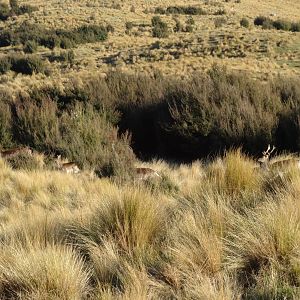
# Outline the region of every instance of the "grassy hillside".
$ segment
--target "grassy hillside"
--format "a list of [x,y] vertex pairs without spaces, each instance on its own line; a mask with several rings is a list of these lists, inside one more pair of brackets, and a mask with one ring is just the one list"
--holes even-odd
[[[0,6],[0,192],[0,299],[45,299],[226,299],[300,299],[300,271],[300,171],[295,162],[300,145],[300,2],[295,0],[196,0],[135,0],[41,0],[31,1],[2,0]],[[285,160],[288,164],[268,169],[259,165],[257,159],[268,144],[276,145],[273,162]],[[56,158],[60,154],[65,162],[75,162],[81,172],[77,174],[67,174],[58,168]],[[136,167],[152,168],[160,175],[146,180],[138,180]],[[5,159],[3,150],[27,146],[26,150]]]
[[[278,0],[258,1],[251,0],[235,1],[134,1],[109,1],[105,0],[93,1],[19,1],[19,5],[31,5],[38,9],[34,12],[11,17],[1,24],[1,28],[15,28],[24,22],[43,26],[48,29],[67,30],[73,30],[84,25],[109,25],[112,30],[109,34],[108,39],[103,42],[84,43],[72,48],[74,57],[71,61],[66,59],[68,50],[56,48],[50,50],[43,47],[38,47],[37,52],[46,62],[51,61],[50,69],[54,77],[64,80],[70,76],[79,76],[86,77],[93,73],[105,73],[112,68],[128,72],[146,72],[152,74],[157,69],[168,75],[184,76],[196,71],[209,69],[214,62],[242,72],[246,71],[251,72],[253,77],[264,79],[281,74],[292,76],[299,76],[300,58],[300,33],[273,29],[264,29],[260,26],[254,26],[254,18],[261,15],[274,20],[285,20],[299,24],[300,7],[297,1],[287,1],[283,2]],[[162,38],[153,37],[151,19],[158,14],[167,25],[169,33],[168,37]],[[180,7],[193,7],[202,10],[204,14],[195,15],[176,13],[160,14],[158,9],[166,9],[173,6]],[[22,87],[28,83],[21,77],[15,78],[12,74],[6,74],[0,82]],[[0,48],[0,55],[23,51],[19,44],[8,47]],[[246,28],[239,24],[244,17],[250,26]],[[175,32],[176,22],[180,25],[180,31]],[[36,76],[35,80],[47,80],[42,76]]]
[[0,183],[1,218],[0,299],[299,299],[299,231],[300,209],[299,205],[300,173],[292,164],[281,170],[283,175],[278,175],[278,169],[267,173],[257,167],[256,162],[237,150],[206,164],[197,161],[190,165],[171,166],[159,160],[147,165],[160,172],[162,178],[145,181],[135,181],[122,184],[105,179],[99,179],[87,173],[71,175],[45,169],[38,169],[30,171],[12,170],[5,161],[1,160]]

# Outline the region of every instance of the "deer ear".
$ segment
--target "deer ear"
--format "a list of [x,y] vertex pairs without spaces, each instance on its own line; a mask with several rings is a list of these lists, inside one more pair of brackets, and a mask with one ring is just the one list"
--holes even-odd
[[61,155],[58,155],[57,158],[59,160],[61,160]]

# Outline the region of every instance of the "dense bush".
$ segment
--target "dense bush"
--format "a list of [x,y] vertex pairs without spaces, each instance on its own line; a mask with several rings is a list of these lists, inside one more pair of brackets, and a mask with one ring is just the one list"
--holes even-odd
[[[107,176],[128,176],[134,161],[134,156],[129,145],[130,137],[126,134],[119,138],[117,130],[109,118],[109,107],[107,107],[105,113],[96,105],[92,105],[95,99],[87,99],[83,102],[78,102],[79,94],[73,94],[74,100],[66,99],[72,95],[67,95],[70,91],[66,93],[52,89],[44,90],[36,90],[32,92],[29,98],[21,96],[18,102],[15,106],[15,125],[13,134],[15,138],[20,143],[26,144],[37,150],[49,153],[60,153],[62,156],[75,161],[82,167],[95,169],[98,175]],[[60,101],[66,101],[69,106],[64,106]],[[87,91],[83,97],[89,97]],[[55,101],[51,101],[56,97],[61,97]],[[71,92],[79,93],[79,90],[75,91]]]
[[290,22],[286,20],[277,20],[273,22],[273,27],[278,30],[290,31],[291,29],[291,22]]
[[249,26],[249,20],[246,18],[242,18],[240,22],[240,25],[243,27],[248,28]]
[[36,56],[15,56],[11,57],[11,70],[20,73],[28,75],[32,75],[34,73],[44,73],[46,69],[44,62],[40,57]]
[[10,70],[11,70],[12,65],[11,60],[8,56],[3,56],[5,57],[0,58],[0,74],[4,74]]
[[8,5],[5,3],[0,3],[0,20],[4,21],[8,18],[10,14],[10,10]]
[[170,6],[165,9],[158,7],[155,9],[155,13],[158,14],[177,14],[194,15],[205,15],[206,13],[202,8],[193,6]]
[[291,25],[291,31],[296,32],[300,32],[300,22],[293,22]]
[[30,40],[26,42],[24,46],[24,51],[25,53],[29,53],[31,54],[36,52],[38,47],[37,43],[35,42],[37,41],[30,41]]
[[24,22],[18,27],[13,30],[6,30],[0,33],[0,45],[1,47],[5,46],[21,44],[25,45],[29,41],[34,42],[39,45],[44,46],[50,49],[54,49],[56,47],[60,47],[65,49],[74,47],[78,44],[90,43],[100,41],[107,39],[108,34],[108,30],[112,30],[109,26],[109,28],[103,26],[93,25],[84,25],[74,30],[69,31],[67,30],[49,30],[39,25]]
[[[100,174],[113,174],[117,164],[122,165],[126,156],[130,162],[129,137],[122,141],[118,137],[116,126],[120,127],[120,133],[131,132],[135,152],[143,157],[158,156],[189,160],[216,153],[232,147],[242,146],[248,153],[257,154],[269,143],[275,144],[280,149],[300,151],[300,124],[299,119],[300,95],[299,80],[287,78],[264,83],[253,80],[244,75],[230,74],[226,70],[215,67],[207,74],[195,74],[189,79],[164,78],[158,72],[153,78],[141,75],[127,75],[116,72],[108,73],[106,79],[96,78],[87,81],[83,84],[69,83],[63,90],[57,86],[32,89],[28,97],[18,96],[15,100],[12,119],[4,117],[8,108],[3,106],[2,126],[0,134],[9,142],[12,138],[13,143],[27,145],[40,151],[58,153],[79,161],[81,165],[96,167]],[[117,157],[124,150],[124,160]]]
[[294,22],[289,22],[291,21],[281,19],[273,21],[273,20],[267,17],[261,16],[257,16],[254,21],[254,25],[258,26],[262,26],[263,29],[274,29],[288,31],[300,32],[300,23]]
[[152,27],[153,25],[152,31],[153,37],[164,38],[168,37],[169,33],[168,27],[166,23],[162,21],[160,17],[156,16],[152,18]]
[[29,170],[33,170],[41,168],[41,163],[36,156],[30,155],[26,153],[20,153],[20,154],[7,158],[7,161],[10,166],[14,169]]

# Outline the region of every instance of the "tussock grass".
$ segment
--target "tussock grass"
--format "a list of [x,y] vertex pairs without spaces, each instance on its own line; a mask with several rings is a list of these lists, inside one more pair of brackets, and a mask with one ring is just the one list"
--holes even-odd
[[49,246],[42,248],[35,248],[5,247],[1,250],[0,269],[1,293],[5,298],[24,299],[81,299],[88,292],[88,286],[89,272],[85,266],[81,258],[76,255],[71,249],[65,247]]
[[[299,203],[300,171],[292,162],[287,168],[278,164],[275,169],[261,170],[255,161],[238,150],[233,150],[208,163],[197,161],[189,165],[172,165],[162,161],[156,161],[140,164],[158,171],[163,176],[154,183],[149,182],[121,181],[96,177],[88,172],[73,175],[45,168],[32,170],[15,170],[4,160],[0,158],[0,299],[229,299],[297,299],[300,280],[299,254],[300,250],[300,207]],[[171,192],[166,187],[166,182],[174,187]]]

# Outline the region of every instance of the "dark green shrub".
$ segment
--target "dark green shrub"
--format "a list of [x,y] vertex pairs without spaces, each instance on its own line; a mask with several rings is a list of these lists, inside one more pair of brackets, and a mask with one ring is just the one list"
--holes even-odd
[[10,11],[9,6],[5,3],[0,3],[0,20],[4,21],[7,20],[7,19],[10,15]]
[[249,26],[249,20],[246,18],[242,18],[240,21],[240,25],[243,27],[248,28]]
[[11,45],[13,40],[13,33],[11,31],[7,30],[0,32],[0,47],[6,47]]
[[0,59],[0,74],[4,74],[10,70],[12,66],[11,59],[7,56],[5,56]]
[[10,107],[8,104],[1,101],[0,104],[0,143],[2,148],[7,148],[11,146],[12,146],[13,142],[12,127],[12,117]]
[[278,30],[282,30],[287,31],[291,30],[292,25],[291,22],[290,22],[286,20],[277,20],[273,22],[273,27]]
[[24,74],[28,75],[32,75],[34,73],[44,73],[45,71],[45,65],[42,59],[37,56],[23,56],[25,57],[20,56],[16,56],[11,58],[11,64],[12,62],[11,70],[15,71],[15,72]]
[[31,54],[36,52],[38,48],[38,43],[37,45],[36,41],[30,40],[32,41],[27,41],[25,44],[23,49],[25,53],[29,53]]
[[270,18],[263,16],[259,16],[257,17],[256,17],[254,21],[254,25],[259,26],[261,26],[265,23],[263,22],[269,21],[273,22],[272,21]]
[[268,19],[265,21],[264,22],[262,25],[262,28],[265,29],[274,29],[274,24],[272,20]]
[[205,15],[206,13],[202,8],[193,6],[171,6],[166,9],[167,10],[161,10],[159,7],[156,11],[155,9],[155,13],[164,14],[177,14],[196,15]]
[[59,47],[61,44],[61,40],[58,36],[53,34],[53,35],[46,36],[41,39],[40,43],[41,45],[47,47],[45,48],[54,49],[55,47]]
[[300,22],[293,22],[291,25],[291,31],[296,32],[300,32]]
[[166,13],[165,9],[164,9],[161,7],[156,7],[154,13],[157,14],[165,14]]
[[20,153],[20,154],[7,158],[6,160],[8,163],[13,169],[32,170],[40,169],[42,166],[41,167],[41,162],[36,156],[25,153]]
[[133,23],[131,22],[126,22],[125,25],[126,30],[131,30],[133,27]]
[[63,49],[69,49],[75,47],[76,45],[74,41],[66,37],[62,37],[64,38],[61,38],[60,43],[60,47]]
[[103,27],[105,26],[91,25],[86,25],[79,27],[76,31],[77,35],[78,33],[78,39],[79,37],[78,43],[86,43],[93,42],[102,41],[106,40],[108,35],[107,28]]
[[151,23],[153,27],[154,26],[158,25],[163,22],[160,16],[155,16],[151,19]]
[[153,28],[152,29],[153,37],[164,38],[168,37],[169,33],[168,27],[166,23],[161,20],[160,17],[159,17],[156,16],[152,18],[152,24]]

